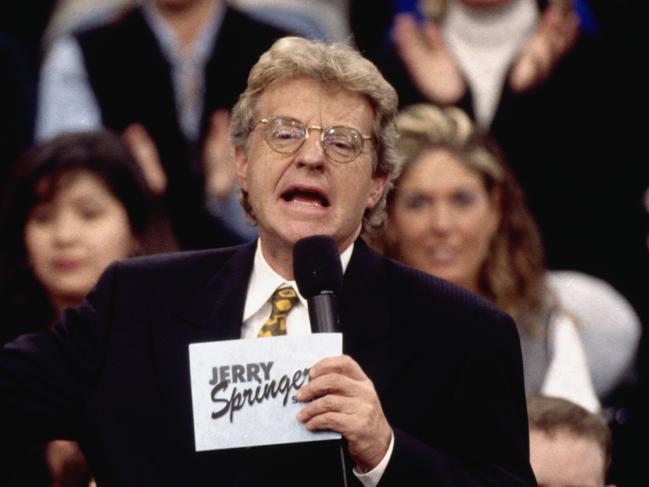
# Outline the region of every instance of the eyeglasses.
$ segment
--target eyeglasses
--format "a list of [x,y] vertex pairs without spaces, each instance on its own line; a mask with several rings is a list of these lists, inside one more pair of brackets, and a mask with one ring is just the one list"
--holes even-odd
[[326,128],[315,126],[306,126],[298,120],[287,117],[270,117],[259,120],[257,124],[265,124],[264,137],[270,148],[281,154],[294,154],[300,149],[310,134],[310,130],[320,130],[320,143],[323,150],[328,157],[335,162],[344,163],[351,162],[359,156],[363,149],[365,141],[373,138],[361,133],[355,129],[343,126],[337,126]]

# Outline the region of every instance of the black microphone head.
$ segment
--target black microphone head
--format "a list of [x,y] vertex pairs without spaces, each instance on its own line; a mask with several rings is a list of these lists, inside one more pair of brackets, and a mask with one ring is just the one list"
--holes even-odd
[[300,239],[293,247],[293,269],[297,285],[301,294],[307,299],[323,293],[323,291],[338,294],[342,287],[342,267],[336,242],[331,236],[317,235]]

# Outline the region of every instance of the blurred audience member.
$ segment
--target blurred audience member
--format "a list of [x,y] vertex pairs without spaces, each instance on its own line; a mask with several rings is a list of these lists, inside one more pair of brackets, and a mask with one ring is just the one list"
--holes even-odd
[[[649,166],[641,162],[643,156],[637,124],[628,123],[645,90],[637,82],[637,59],[620,52],[621,45],[593,30],[580,28],[587,23],[584,0],[579,2],[580,20],[570,0],[424,0],[405,2],[419,7],[416,13],[396,14],[391,37],[385,35],[395,11],[391,1],[380,1],[371,8],[383,13],[380,30],[371,31],[359,24],[369,6],[364,2],[354,2],[352,25],[358,45],[374,59],[398,91],[403,106],[422,101],[463,107],[482,129],[488,129],[500,146],[527,196],[530,209],[541,230],[549,268],[572,268],[607,280],[631,300],[643,319],[649,319],[649,307],[645,298],[649,280],[649,257],[643,244],[649,223],[642,211],[641,196],[649,180]],[[607,8],[618,9],[617,3]]]
[[69,35],[77,30],[91,27],[103,22],[113,20],[127,9],[139,4],[142,0],[58,0],[52,13],[46,29],[43,35],[42,45],[45,52],[58,39]]
[[388,224],[384,238],[384,250],[386,254],[422,271],[441,277],[466,288],[490,300],[513,316],[519,327],[523,356],[526,389],[528,393],[541,392],[570,399],[593,411],[598,410],[599,403],[594,391],[577,325],[547,286],[541,242],[535,225],[525,206],[523,194],[493,143],[480,135],[466,114],[455,108],[439,109],[431,105],[420,104],[405,109],[397,116],[397,125],[400,132],[399,149],[404,161],[404,169],[388,199]]
[[[108,132],[82,132],[62,135],[33,147],[19,164],[7,192],[2,212],[0,246],[0,283],[5,311],[16,314],[16,318],[6,321],[45,328],[67,307],[79,303],[103,271],[112,262],[141,252],[140,238],[146,233],[151,209],[150,194],[139,167],[122,141],[115,135]],[[1,331],[3,342],[30,329],[5,330]]]
[[571,486],[604,487],[608,470],[612,457],[612,445],[611,432],[602,418],[569,401],[555,397],[531,396],[528,400],[528,413],[530,433],[530,459],[539,487],[562,487]]
[[[2,216],[0,246],[0,293],[3,313],[13,316],[5,323],[23,325],[23,329],[0,329],[0,344],[20,334],[48,328],[65,308],[79,304],[109,264],[141,252],[139,238],[144,235],[149,220],[150,200],[146,184],[138,166],[125,145],[117,136],[107,132],[64,134],[31,149],[18,167],[8,193]],[[90,475],[85,460],[76,443],[67,441],[53,441],[42,448],[29,449],[28,459],[17,464],[9,485],[24,486],[41,485],[74,486],[89,485]]]
[[274,0],[270,3],[266,0],[231,0],[231,4],[257,18],[263,21],[308,38],[320,40],[327,42],[344,42],[348,41],[350,34],[348,19],[348,4],[350,0]]
[[[210,142],[215,139],[228,138],[227,113],[244,87],[249,69],[263,51],[285,32],[254,20],[229,7],[221,0],[144,0],[142,4],[129,10],[115,20],[58,40],[52,47],[43,65],[36,133],[40,140],[70,128],[96,128],[103,125],[123,134],[140,162],[152,189],[164,194],[170,218],[181,245],[187,248],[227,245],[243,240],[238,227],[242,213],[211,218],[205,208],[205,181],[210,196],[223,201],[235,194],[235,180],[230,161],[229,146]],[[224,149],[217,153],[211,149],[216,146]]]
[[428,0],[419,2],[426,18],[420,27],[414,18],[407,14],[397,15],[394,27],[394,39],[397,52],[417,89],[428,100],[443,105],[458,104],[463,97],[471,95],[471,110],[479,127],[488,128],[494,119],[499,104],[507,89],[517,94],[528,91],[545,81],[575,44],[579,30],[578,16],[570,9],[570,0],[554,0],[541,12],[534,0]]

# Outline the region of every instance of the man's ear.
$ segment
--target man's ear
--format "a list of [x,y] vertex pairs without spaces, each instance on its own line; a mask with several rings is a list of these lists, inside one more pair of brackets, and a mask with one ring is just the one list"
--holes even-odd
[[388,182],[389,176],[388,174],[375,174],[372,178],[371,186],[367,204],[367,208],[373,208],[381,198]]
[[240,188],[246,191],[248,190],[247,181],[248,165],[248,161],[246,153],[244,147],[239,146],[235,148],[235,167],[236,173]]

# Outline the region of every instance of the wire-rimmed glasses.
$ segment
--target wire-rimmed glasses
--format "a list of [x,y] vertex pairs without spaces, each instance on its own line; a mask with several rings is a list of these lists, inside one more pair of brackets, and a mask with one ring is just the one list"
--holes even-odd
[[347,163],[356,159],[363,149],[365,140],[372,140],[372,136],[364,135],[354,128],[342,126],[335,126],[327,128],[316,126],[306,126],[298,120],[288,117],[270,117],[259,120],[256,124],[264,124],[264,137],[270,148],[281,154],[292,154],[297,152],[309,136],[311,130],[319,130],[321,147],[325,153],[331,160],[341,163]]

